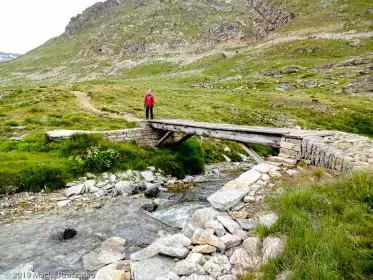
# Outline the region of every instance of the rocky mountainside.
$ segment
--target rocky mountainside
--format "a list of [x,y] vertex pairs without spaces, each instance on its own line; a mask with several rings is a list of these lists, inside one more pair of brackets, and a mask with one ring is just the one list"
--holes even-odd
[[8,53],[0,52],[0,62],[3,62],[12,60],[18,57],[20,55],[18,54]]

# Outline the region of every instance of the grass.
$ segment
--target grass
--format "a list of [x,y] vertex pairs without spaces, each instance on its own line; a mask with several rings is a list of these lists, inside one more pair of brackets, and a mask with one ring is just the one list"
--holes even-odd
[[279,215],[279,221],[270,229],[262,229],[258,231],[262,237],[277,232],[287,235],[287,243],[284,253],[277,259],[270,261],[263,269],[264,279],[275,279],[276,275],[282,271],[291,270],[294,274],[288,279],[372,279],[373,275],[373,196],[373,175],[369,173],[358,173],[354,174],[347,174],[335,181],[313,184],[302,184],[288,187],[286,193],[270,201],[271,208]]

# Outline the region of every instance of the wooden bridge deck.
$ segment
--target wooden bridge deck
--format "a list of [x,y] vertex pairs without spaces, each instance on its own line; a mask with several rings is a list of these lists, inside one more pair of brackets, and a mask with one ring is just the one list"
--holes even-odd
[[214,138],[237,141],[239,142],[259,144],[279,148],[280,146],[281,138],[284,137],[298,139],[302,139],[307,136],[326,136],[331,135],[335,132],[329,131],[320,131],[304,130],[281,128],[264,127],[256,126],[246,126],[226,124],[222,124],[199,122],[188,120],[151,120],[147,123],[154,129],[182,133],[186,134],[187,138],[194,135]]

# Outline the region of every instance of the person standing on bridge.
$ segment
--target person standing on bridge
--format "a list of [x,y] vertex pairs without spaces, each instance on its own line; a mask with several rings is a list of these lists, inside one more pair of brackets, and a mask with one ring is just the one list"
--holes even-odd
[[146,111],[146,119],[149,119],[149,113],[150,115],[150,119],[153,119],[153,108],[155,103],[155,99],[150,89],[146,92],[148,93],[145,95],[144,103],[144,107]]

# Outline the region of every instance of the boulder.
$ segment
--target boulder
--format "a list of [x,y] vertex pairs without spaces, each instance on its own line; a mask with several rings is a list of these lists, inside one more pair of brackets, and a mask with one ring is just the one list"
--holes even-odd
[[271,164],[265,163],[261,163],[261,164],[254,166],[253,170],[259,171],[261,173],[267,174],[270,170],[275,169],[277,168]]
[[86,187],[87,191],[90,191],[90,189],[95,187],[96,185],[96,181],[94,180],[88,180],[84,182],[84,184]]
[[268,260],[276,258],[280,256],[280,255],[283,251],[285,247],[284,241],[281,238],[277,237],[268,237],[263,240],[262,254],[263,254],[262,262],[264,264],[268,262]]
[[269,214],[265,214],[258,217],[258,224],[263,226],[270,227],[276,223],[278,219],[278,215],[274,213],[267,213]]
[[154,257],[141,261],[131,261],[131,271],[132,279],[139,280],[153,280],[159,277],[163,277],[173,270],[175,263],[172,258],[161,256],[154,256]]
[[229,261],[227,256],[218,254],[213,257],[207,262],[205,263],[204,268],[207,273],[216,278],[225,274],[229,273],[230,269],[231,269],[231,265]]
[[148,170],[149,171],[145,171],[141,172],[141,174],[142,178],[146,181],[144,182],[154,182],[154,176],[153,172]]
[[241,242],[241,238],[238,237],[234,235],[230,234],[227,234],[220,238],[220,240],[225,244],[225,248],[227,249],[238,246]]
[[125,239],[118,237],[114,237],[106,240],[107,241],[102,242],[100,246],[93,251],[83,256],[83,263],[84,269],[89,270],[96,270],[101,267],[108,264],[121,260],[125,258],[124,247],[126,243]]
[[190,275],[190,276],[186,278],[182,278],[182,280],[215,280],[215,278],[211,276],[207,275],[203,275],[194,274]]
[[236,219],[236,221],[240,226],[243,230],[251,230],[255,229],[258,223],[258,221],[250,218],[251,219]]
[[159,189],[158,185],[156,184],[146,183],[145,196],[149,198],[153,198],[157,196],[160,190]]
[[261,177],[261,173],[255,170],[251,170],[244,173],[237,179],[229,182],[221,189],[215,193],[208,197],[208,201],[211,203],[214,208],[221,210],[227,210],[231,208],[240,202],[242,198],[246,196],[250,190],[249,186],[256,182]]
[[193,253],[193,252],[191,253],[187,256],[185,260],[191,262],[196,263],[203,266],[206,262],[206,260],[203,254],[199,253]]
[[217,220],[231,233],[233,234],[237,231],[242,229],[241,228],[238,223],[234,221],[231,217],[227,216],[217,216]]
[[128,261],[118,261],[103,267],[97,271],[97,272],[94,278],[90,278],[93,280],[105,280],[109,279],[112,280],[130,280],[130,265]]
[[205,229],[205,224],[209,221],[215,219],[216,215],[217,216],[222,214],[218,211],[212,208],[205,208],[197,210],[196,210],[193,215],[189,218],[183,230],[183,234],[188,237],[190,238],[193,236],[194,230],[198,228]]
[[80,185],[73,186],[65,190],[65,195],[68,197],[75,195],[78,195],[86,192],[86,186],[84,184],[80,184]]
[[174,235],[168,235],[161,237],[153,242],[153,243],[144,249],[135,253],[131,254],[131,260],[136,261],[143,261],[152,257],[158,254],[179,258],[184,258],[189,254],[189,249],[185,248],[191,246],[191,240],[183,235],[181,234],[176,234]]
[[254,237],[250,237],[245,240],[244,239],[243,245],[245,249],[249,256],[249,260],[246,260],[246,264],[245,268],[255,268],[261,265],[261,259],[262,255],[261,254],[262,244],[259,238]]
[[71,201],[72,200],[62,200],[64,201],[59,201],[57,204],[58,206],[63,207],[67,206]]
[[115,184],[115,188],[118,193],[123,194],[125,193],[129,195],[136,194],[138,190],[135,184],[132,183],[134,182],[128,181],[119,181],[119,182]]
[[224,236],[226,233],[226,231],[224,227],[219,221],[215,220],[210,220],[205,224],[205,228],[208,229],[212,229],[217,236],[220,237]]
[[219,240],[219,238],[209,231],[201,229],[196,229],[194,233],[192,238],[192,242],[193,244],[202,245],[210,245],[215,247],[222,251],[225,250],[225,246],[223,242]]
[[216,247],[209,245],[198,245],[196,246],[192,249],[193,254],[194,253],[210,254],[216,252]]
[[197,274],[201,275],[205,274],[205,272],[203,268],[200,264],[194,262],[186,261],[188,260],[183,260],[175,264],[174,271],[177,275],[184,276],[188,276],[192,274]]
[[233,253],[230,259],[230,263],[236,267],[244,270],[254,268],[258,267],[257,266],[257,264],[253,263],[249,255],[245,249],[241,248],[239,248]]

